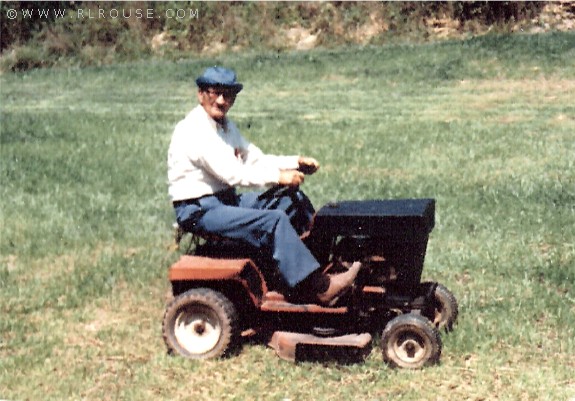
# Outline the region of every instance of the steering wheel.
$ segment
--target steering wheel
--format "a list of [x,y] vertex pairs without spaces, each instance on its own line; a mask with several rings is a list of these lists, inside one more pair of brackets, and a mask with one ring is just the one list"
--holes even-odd
[[299,186],[278,185],[274,185],[262,193],[258,196],[258,200],[266,199],[275,197],[279,197],[291,194],[295,194],[299,190]]

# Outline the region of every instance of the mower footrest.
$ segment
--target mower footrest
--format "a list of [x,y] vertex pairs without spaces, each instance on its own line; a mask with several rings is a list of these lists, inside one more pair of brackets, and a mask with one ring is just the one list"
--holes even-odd
[[348,308],[344,306],[336,307],[328,307],[317,304],[295,304],[287,301],[283,295],[274,291],[270,291],[265,294],[262,300],[260,310],[264,312],[272,312],[301,313],[317,313],[340,314],[344,314],[348,312]]
[[305,361],[336,361],[340,363],[357,363],[363,361],[371,350],[371,342],[372,338],[369,333],[355,334],[351,334],[335,337],[319,337],[311,334],[277,331],[273,335],[271,340],[268,345],[275,350],[278,356],[283,359],[294,362]]

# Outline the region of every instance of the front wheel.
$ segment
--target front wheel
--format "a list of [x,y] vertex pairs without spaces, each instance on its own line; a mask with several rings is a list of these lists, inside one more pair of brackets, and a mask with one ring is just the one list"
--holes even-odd
[[383,354],[383,360],[391,366],[395,367],[411,369],[417,369],[427,365],[436,364],[440,358],[442,345],[439,332],[435,326],[427,319],[419,315],[410,313],[397,316],[388,323],[382,333],[381,342],[381,346]]
[[[433,308],[426,315],[430,320],[439,330],[443,329],[448,332],[452,331],[459,313],[457,300],[452,292],[448,288],[437,282],[433,296]],[[421,285],[426,286],[432,285],[435,283],[424,283]]]
[[206,288],[199,288],[190,290],[174,298],[166,308],[163,323],[163,337],[169,351],[191,359],[208,359],[222,356],[231,350],[237,343],[239,336],[237,313],[234,306],[222,293]]

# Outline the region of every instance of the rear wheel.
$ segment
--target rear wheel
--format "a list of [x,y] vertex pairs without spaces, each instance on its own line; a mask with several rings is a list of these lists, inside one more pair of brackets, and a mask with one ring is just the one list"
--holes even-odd
[[420,368],[426,365],[434,364],[438,362],[441,354],[442,345],[439,333],[436,327],[427,319],[419,315],[409,313],[397,316],[388,323],[383,331],[381,341],[381,345],[384,361],[393,367],[412,369]]
[[163,323],[163,336],[169,351],[191,359],[208,359],[222,356],[230,351],[237,343],[239,336],[237,313],[232,303],[222,294],[214,290],[203,288],[190,290],[174,298],[166,308]]

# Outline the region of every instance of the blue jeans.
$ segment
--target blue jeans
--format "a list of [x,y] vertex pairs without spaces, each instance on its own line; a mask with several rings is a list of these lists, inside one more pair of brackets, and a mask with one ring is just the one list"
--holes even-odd
[[185,230],[194,233],[211,233],[231,239],[244,241],[252,246],[269,252],[274,260],[281,275],[289,287],[293,288],[321,266],[298,236],[306,229],[313,214],[313,208],[307,198],[301,191],[291,190],[267,191],[263,194],[254,192],[236,194],[233,189],[194,200],[178,202],[174,205],[178,224]]

